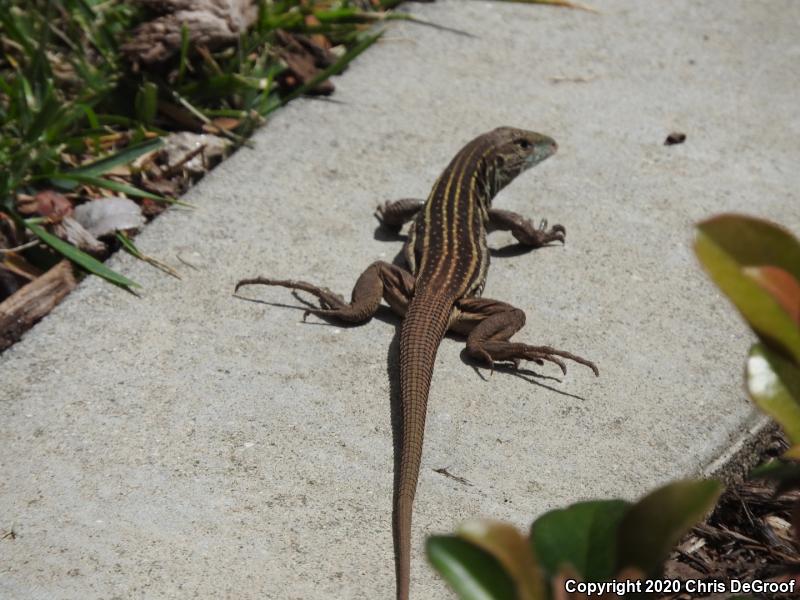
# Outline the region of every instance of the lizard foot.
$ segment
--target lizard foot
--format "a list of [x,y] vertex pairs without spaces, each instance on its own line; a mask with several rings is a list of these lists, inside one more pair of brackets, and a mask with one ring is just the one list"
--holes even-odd
[[523,244],[535,247],[540,247],[552,242],[558,242],[565,243],[566,228],[563,225],[557,224],[548,229],[548,222],[545,218],[541,220],[538,228],[529,220],[526,219],[521,223],[519,228],[512,231],[515,238]]
[[487,362],[488,366],[493,369],[495,361],[507,361],[513,364],[515,368],[519,368],[520,360],[528,360],[542,366],[545,361],[556,364],[565,375],[567,370],[566,365],[563,359],[567,359],[590,368],[596,376],[599,376],[599,370],[593,362],[569,352],[558,350],[548,346],[532,346],[525,344],[509,342],[487,342],[485,347],[473,349],[471,353]]

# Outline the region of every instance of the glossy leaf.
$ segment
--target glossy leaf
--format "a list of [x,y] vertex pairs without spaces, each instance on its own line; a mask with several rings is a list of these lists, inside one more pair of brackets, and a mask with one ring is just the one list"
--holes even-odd
[[47,231],[40,225],[27,222],[26,227],[44,242],[65,257],[90,272],[108,281],[127,288],[140,285],[107,267],[101,262]]
[[730,299],[764,343],[779,348],[791,356],[800,365],[800,329],[777,299],[756,280],[746,274],[745,268],[771,266],[782,268],[800,281],[800,243],[787,231],[766,221],[735,215],[722,215],[699,224],[695,252],[712,279]]
[[670,551],[688,529],[702,519],[715,504],[723,489],[722,485],[714,480],[686,480],[671,483],[654,491],[629,508],[619,524],[617,570],[627,567],[634,567],[651,576],[658,575]]
[[431,536],[426,543],[426,550],[429,561],[457,594],[461,600],[516,600],[515,584],[497,560],[488,553],[467,541],[456,536]]
[[743,272],[753,279],[766,291],[773,296],[799,328],[800,326],[800,283],[787,271],[778,267],[770,266],[746,267]]
[[800,241],[788,230],[776,224],[766,220],[744,215],[730,214],[722,214],[700,223],[698,229],[714,240],[743,266],[772,265],[784,269],[800,281]]
[[751,348],[746,367],[746,383],[750,395],[756,405],[775,420],[783,429],[790,441],[795,444],[800,443],[800,367],[760,343]]
[[566,508],[551,511],[538,518],[531,527],[531,542],[534,546],[536,555],[545,569],[549,578],[555,577],[562,569],[564,565],[569,565],[583,581],[600,581],[612,579],[615,575],[618,526],[630,504],[622,500],[606,500],[577,503]]
[[475,520],[464,523],[458,530],[459,536],[491,554],[511,577],[516,587],[518,600],[537,600],[545,597],[545,585],[541,575],[540,569],[534,557],[532,548],[525,537],[512,525],[496,521],[482,520]]

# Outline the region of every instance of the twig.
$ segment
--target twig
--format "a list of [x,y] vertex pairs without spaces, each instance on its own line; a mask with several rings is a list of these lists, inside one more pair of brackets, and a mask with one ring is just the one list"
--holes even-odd
[[456,476],[450,473],[446,467],[442,467],[444,468],[433,469],[435,472],[445,476],[454,480],[462,484],[467,486],[474,487],[469,481],[462,477]]
[[0,248],[0,254],[6,254],[18,252],[35,246],[41,242],[37,239],[34,239],[15,247],[11,248]]

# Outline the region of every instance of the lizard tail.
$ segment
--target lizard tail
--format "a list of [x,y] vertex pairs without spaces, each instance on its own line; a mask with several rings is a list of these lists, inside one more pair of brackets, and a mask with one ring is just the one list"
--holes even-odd
[[446,331],[453,303],[450,299],[418,292],[410,304],[402,325],[400,341],[400,414],[398,431],[399,437],[399,458],[396,462],[393,510],[393,530],[396,576],[396,600],[409,600],[412,508],[420,469],[428,396],[435,358],[440,343]]

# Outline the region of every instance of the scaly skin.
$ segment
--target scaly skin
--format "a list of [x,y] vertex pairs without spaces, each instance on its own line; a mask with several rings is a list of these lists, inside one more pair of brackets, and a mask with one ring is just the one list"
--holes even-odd
[[369,321],[383,299],[404,318],[400,338],[400,389],[399,458],[393,500],[393,530],[395,554],[397,600],[409,599],[412,509],[420,468],[428,397],[437,349],[447,329],[467,335],[467,352],[491,366],[497,361],[531,360],[539,364],[549,360],[565,371],[564,357],[599,371],[593,363],[570,353],[547,347],[511,342],[509,338],[525,324],[524,312],[506,303],[481,298],[489,262],[486,232],[497,229],[509,230],[524,245],[534,249],[554,241],[564,241],[565,229],[558,224],[548,230],[544,221],[538,229],[520,215],[490,207],[494,196],[520,173],[555,153],[556,145],[551,138],[533,132],[503,127],[477,137],[457,154],[434,185],[426,202],[404,199],[378,207],[377,216],[386,227],[397,227],[414,218],[404,251],[408,270],[381,261],[370,265],[355,284],[350,304],[328,289],[300,281],[258,278],[239,281],[236,288],[248,284],[276,285],[310,292],[319,298],[321,307],[307,312],[350,322]]

